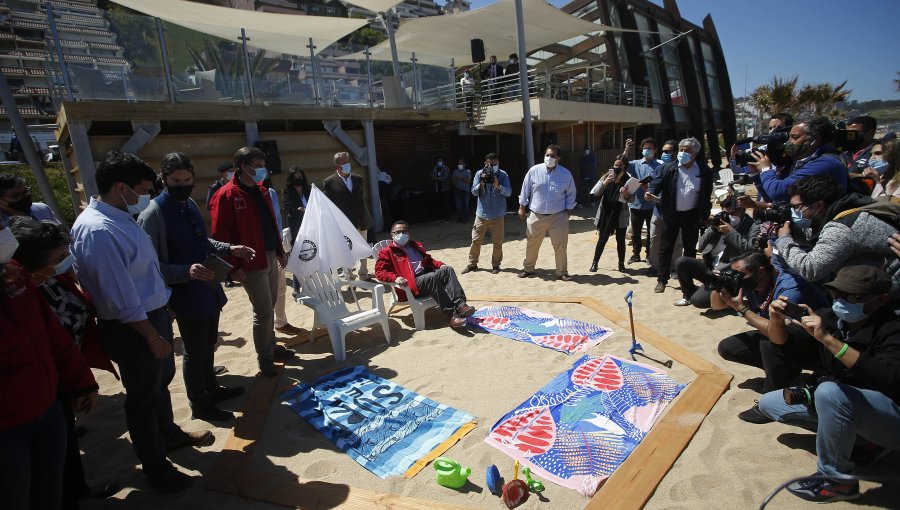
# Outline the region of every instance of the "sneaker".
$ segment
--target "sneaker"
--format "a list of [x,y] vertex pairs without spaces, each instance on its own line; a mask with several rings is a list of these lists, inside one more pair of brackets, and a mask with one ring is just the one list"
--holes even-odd
[[285,334],[292,335],[298,335],[303,331],[295,326],[294,326],[287,322],[285,325],[275,328],[275,331]]
[[180,472],[174,469],[170,469],[158,474],[151,475],[147,475],[147,483],[154,489],[162,493],[171,494],[179,492],[189,487],[193,482],[193,477]]
[[500,272],[500,267],[498,266],[494,266],[491,271],[491,274],[499,274]]
[[456,310],[456,314],[458,317],[465,318],[470,316],[475,313],[476,309],[473,307],[463,302]]
[[773,422],[773,420],[763,413],[759,408],[758,403],[755,403],[753,407],[738,414],[739,419],[746,422],[756,424],[764,424]]
[[282,361],[292,359],[297,352],[291,349],[288,349],[280,345],[276,345],[273,354],[273,359]]
[[690,305],[690,301],[684,298],[681,298],[674,303],[674,306],[680,306],[678,307],[688,306]]
[[837,480],[826,478],[819,473],[810,476],[792,483],[787,486],[787,490],[793,494],[803,499],[818,503],[822,503],[854,499],[859,497],[859,483],[855,480]]
[[658,281],[657,285],[655,286],[654,291],[656,293],[663,293],[665,289],[666,285],[666,282],[662,281]]
[[209,430],[204,430],[192,432],[186,432],[179,429],[166,442],[166,451],[168,452],[188,446],[208,446],[214,442],[214,438],[212,434]]
[[630,264],[638,262],[641,262],[641,258],[640,258],[639,254],[634,254],[628,259],[627,263]]
[[466,274],[473,271],[477,270],[477,265],[475,264],[468,264],[461,272],[461,274]]

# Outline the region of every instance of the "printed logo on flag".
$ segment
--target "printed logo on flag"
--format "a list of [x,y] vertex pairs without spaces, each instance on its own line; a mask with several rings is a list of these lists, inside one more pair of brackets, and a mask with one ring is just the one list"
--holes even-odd
[[348,247],[349,248],[347,249],[352,251],[353,247],[353,243],[351,239],[347,236],[345,234],[344,238],[347,243]]
[[305,239],[302,243],[301,247],[298,251],[298,258],[304,262],[308,262],[315,258],[317,254],[318,250],[317,246],[312,240]]

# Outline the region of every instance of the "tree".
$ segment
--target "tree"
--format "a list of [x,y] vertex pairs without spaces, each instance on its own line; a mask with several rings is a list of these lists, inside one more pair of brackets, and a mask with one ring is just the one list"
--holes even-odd
[[835,86],[827,82],[812,84],[807,84],[798,89],[798,75],[787,78],[774,76],[771,83],[757,87],[750,96],[750,102],[761,114],[772,115],[781,112],[789,112],[799,119],[825,115],[835,118],[840,113],[835,108],[837,104],[848,100],[852,91],[845,88],[847,81]]
[[846,80],[836,87],[828,83],[823,83],[805,86],[797,93],[797,102],[802,116],[804,112],[816,117],[821,116],[827,116],[834,118],[838,116],[838,111],[834,108],[837,103],[844,102],[848,99],[851,92],[850,90],[843,90],[846,84]]

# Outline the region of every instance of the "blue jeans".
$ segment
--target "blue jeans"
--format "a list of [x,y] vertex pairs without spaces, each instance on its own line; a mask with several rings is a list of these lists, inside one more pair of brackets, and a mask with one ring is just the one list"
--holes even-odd
[[59,509],[61,504],[63,484],[63,468],[66,451],[66,426],[62,407],[58,400],[54,401],[43,415],[32,421],[8,430],[0,431],[0,500],[4,509],[13,510],[36,508],[45,509]]
[[802,405],[785,405],[782,390],[766,393],[760,398],[759,407],[762,412],[774,420],[793,423],[810,429],[815,428],[818,460],[818,471],[827,476],[851,475],[854,466],[850,457],[857,435],[875,444],[891,450],[900,449],[900,435],[896,434],[900,426],[900,406],[882,393],[873,390],[863,389],[832,381],[824,381],[816,388],[814,396],[815,409]]
[[469,220],[470,207],[472,194],[469,190],[459,190],[458,189],[454,190],[454,197],[455,209],[457,213],[458,219],[461,222],[468,222]]

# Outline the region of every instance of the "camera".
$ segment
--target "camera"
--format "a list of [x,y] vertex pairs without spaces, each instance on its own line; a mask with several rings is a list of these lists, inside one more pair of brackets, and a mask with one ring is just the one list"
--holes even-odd
[[[767,155],[772,164],[779,168],[790,164],[794,161],[784,153],[784,145],[789,139],[789,133],[791,128],[788,126],[779,126],[772,130],[769,134],[760,136],[740,139],[736,141],[736,145],[742,145],[748,143],[754,143],[764,145],[749,151],[741,151],[745,153],[742,160],[745,162],[739,166],[745,166],[747,161],[752,162],[754,161],[750,154],[753,151],[758,151]],[[736,162],[741,155],[739,152],[735,157]]]
[[493,185],[494,181],[496,177],[491,166],[486,165],[481,173],[481,183],[488,185]]
[[812,405],[814,400],[814,395],[817,385],[809,384],[785,388],[783,391],[783,398],[786,405]]
[[790,204],[786,202],[775,202],[771,208],[762,210],[762,217],[761,221],[766,222],[766,221],[781,224],[791,220],[792,216],[792,210]]
[[716,226],[730,223],[730,214],[724,211],[721,211],[713,216],[712,220],[710,222],[711,226]]
[[841,122],[836,125],[836,129],[832,139],[832,145],[837,152],[848,152],[853,153],[858,151],[863,147],[862,140],[863,134],[854,130],[847,130],[844,122]]
[[[755,163],[755,159],[753,156],[754,153],[765,153],[765,151],[759,148],[754,149],[749,149],[740,151],[735,154],[735,162],[736,166],[741,167],[748,166],[749,163]],[[748,176],[748,174],[739,174],[734,176],[736,181],[738,175],[744,176]],[[741,184],[749,184],[749,182],[742,182]]]
[[744,278],[744,274],[732,268],[726,268],[719,272],[719,274],[711,273],[707,275],[704,283],[708,286],[718,291],[725,290],[732,296],[737,296],[741,289]]

